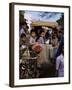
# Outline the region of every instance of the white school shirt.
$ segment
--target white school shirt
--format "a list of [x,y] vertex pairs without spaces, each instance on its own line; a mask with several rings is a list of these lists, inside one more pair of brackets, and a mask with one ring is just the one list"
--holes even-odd
[[58,77],[64,77],[64,58],[63,54],[59,54],[61,55],[57,57],[56,62],[56,70],[58,70]]
[[30,37],[30,41],[29,41],[31,45],[35,44],[36,40],[36,38]]

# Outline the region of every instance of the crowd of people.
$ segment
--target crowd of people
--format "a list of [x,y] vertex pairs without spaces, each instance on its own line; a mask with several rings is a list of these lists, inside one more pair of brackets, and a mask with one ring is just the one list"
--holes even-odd
[[[52,31],[52,32],[49,30],[45,30],[45,29],[41,27],[40,29],[36,29],[33,27],[30,31],[29,33],[28,28],[29,28],[26,22],[22,22],[24,23],[21,23],[19,33],[20,41],[19,48],[20,52],[19,50],[20,54],[20,78],[29,78],[33,77],[31,78],[35,77],[33,78],[43,77],[41,76],[42,74],[44,78],[45,70],[43,71],[41,71],[41,68],[46,68],[46,72],[49,73],[47,70],[47,66],[49,68],[48,64],[45,62],[44,62],[46,58],[46,61],[48,61],[47,52],[46,53],[45,55],[45,51],[47,51],[46,44],[47,45],[51,45],[54,49],[54,57],[49,59],[54,59],[54,62],[51,61],[52,64],[55,64],[52,66],[55,66],[55,70],[54,75],[51,76],[62,77],[64,76],[64,30],[63,28],[58,30],[57,28],[53,28]],[[35,58],[33,57],[38,57],[36,58],[37,60],[37,65],[35,64],[30,65],[30,67],[28,67],[28,69],[29,71],[27,72],[32,74],[31,77],[26,74],[25,74],[25,70],[27,70],[27,67],[25,67],[25,65],[27,66],[25,62],[23,61],[25,60],[23,60],[26,55],[28,56],[26,57],[32,57],[30,58],[31,60]],[[30,72],[31,67],[33,67],[33,72],[34,72],[36,73],[32,73],[32,69]],[[40,59],[41,61],[43,58],[43,62],[40,63]],[[43,63],[46,64],[44,67]],[[39,73],[41,72],[44,74]],[[25,61],[27,61],[26,59]],[[30,62],[29,64],[31,64]],[[43,65],[43,67],[41,66]],[[23,71],[24,73],[22,73]]]

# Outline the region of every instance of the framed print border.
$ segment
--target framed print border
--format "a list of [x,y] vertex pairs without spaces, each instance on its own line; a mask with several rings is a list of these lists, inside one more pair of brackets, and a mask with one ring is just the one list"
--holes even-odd
[[[36,4],[22,3],[10,3],[9,6],[9,30],[10,28],[9,33],[9,86],[12,87],[21,87],[25,86],[23,87],[30,86],[38,86],[51,85],[65,84],[70,84],[70,6],[54,5],[40,4]],[[14,84],[15,80],[14,73],[15,69],[14,71],[14,59],[15,55],[14,48],[15,50],[14,41],[15,37],[14,36],[14,29],[15,21],[14,23],[15,16],[14,15],[15,11],[14,13],[14,7],[15,5],[19,5],[24,6],[22,5],[27,6],[25,5],[30,6],[37,6],[42,7],[40,6],[45,7],[54,7],[58,8],[56,7],[63,8],[68,8],[69,10],[68,15],[69,13],[69,22],[68,20],[69,24],[69,32],[68,30],[69,36],[68,34],[69,38],[68,36],[69,40],[69,45],[68,49],[69,57],[68,56],[69,62],[69,63],[68,67],[69,65],[68,70],[69,68],[68,73],[69,71],[68,78],[68,82],[64,82],[60,83],[62,82],[58,83],[48,83],[44,84],[46,83],[41,84],[37,84],[23,85],[16,85]]]

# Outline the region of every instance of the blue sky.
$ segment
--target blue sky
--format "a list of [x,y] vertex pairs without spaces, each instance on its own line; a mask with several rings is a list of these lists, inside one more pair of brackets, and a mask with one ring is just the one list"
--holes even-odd
[[[59,12],[41,12],[41,11],[25,11],[25,18],[31,21],[50,21],[50,22],[55,22],[56,20],[60,19],[61,16],[63,14]],[[44,14],[44,16],[43,16],[43,13],[46,13],[46,15]],[[55,14],[56,13],[56,14]],[[43,16],[43,17],[42,16]]]

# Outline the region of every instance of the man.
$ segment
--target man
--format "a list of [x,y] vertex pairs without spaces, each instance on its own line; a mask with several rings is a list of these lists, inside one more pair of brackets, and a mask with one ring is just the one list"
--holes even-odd
[[56,76],[60,77],[64,77],[64,48],[65,47],[61,46],[61,53],[56,59]]

